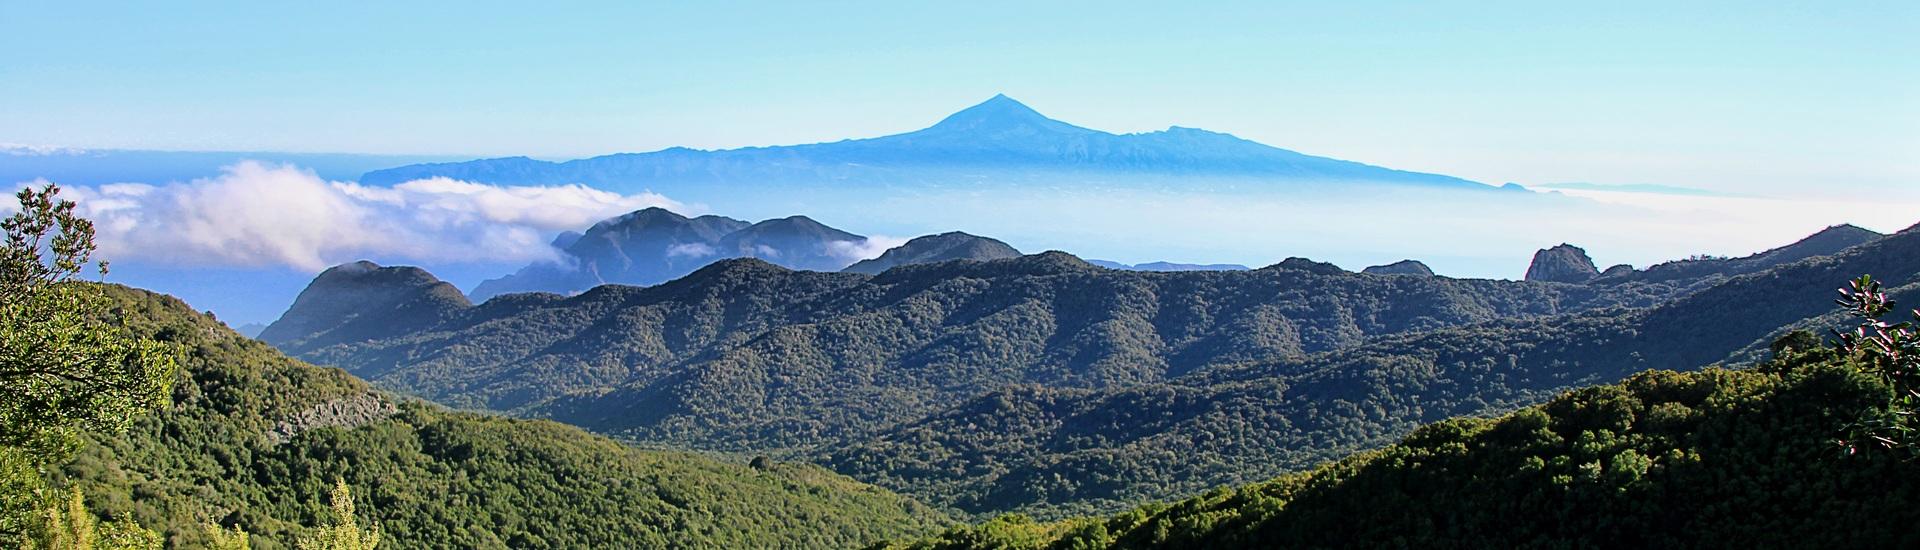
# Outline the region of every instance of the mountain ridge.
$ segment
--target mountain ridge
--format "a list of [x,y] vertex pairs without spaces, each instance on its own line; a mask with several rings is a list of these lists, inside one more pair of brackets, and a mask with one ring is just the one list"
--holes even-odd
[[618,191],[678,191],[716,184],[743,187],[774,185],[907,185],[920,180],[958,183],[972,178],[948,171],[960,167],[971,173],[992,173],[1003,179],[1037,171],[1209,175],[1307,182],[1362,182],[1469,190],[1493,190],[1497,188],[1449,176],[1397,170],[1355,162],[1307,155],[1219,133],[1174,126],[1164,131],[1118,135],[1051,119],[1002,94],[991,99],[955,113],[926,128],[900,134],[823,143],[739,148],[706,151],[677,147],[642,153],[622,153],[557,162],[511,157],[451,163],[415,164],[368,172],[361,177],[362,184],[389,185],[436,176],[495,184],[585,184]]

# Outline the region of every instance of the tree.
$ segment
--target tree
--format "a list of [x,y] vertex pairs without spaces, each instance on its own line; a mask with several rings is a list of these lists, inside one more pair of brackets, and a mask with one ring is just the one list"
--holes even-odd
[[[50,184],[43,191],[27,188],[17,193],[21,210],[0,223],[6,233],[4,250],[0,250],[0,386],[10,398],[0,402],[0,447],[45,447],[80,429],[118,430],[137,412],[166,403],[177,364],[166,345],[132,336],[106,318],[108,303],[97,286],[72,279],[88,269],[95,246],[93,223],[75,214],[73,201],[56,200],[59,188]],[[107,264],[100,262],[96,269],[104,277]]]
[[1851,428],[1849,437],[1839,444],[1850,455],[1863,443],[1891,449],[1903,449],[1916,456],[1920,456],[1920,390],[1920,335],[1915,323],[1920,323],[1920,309],[1913,312],[1914,321],[1890,323],[1880,319],[1894,310],[1895,302],[1881,290],[1881,283],[1867,274],[1850,282],[1848,288],[1838,289],[1842,297],[1835,301],[1841,308],[1859,319],[1857,326],[1848,331],[1835,330],[1839,350],[1859,360],[1865,369],[1883,378],[1893,387],[1895,394],[1884,415],[1870,415]]
[[204,526],[207,537],[207,548],[211,550],[250,550],[250,534],[236,526],[230,529],[210,523]]
[[43,522],[36,537],[27,539],[22,546],[29,549],[42,548],[49,550],[159,550],[164,542],[159,534],[124,519],[101,525],[85,507],[83,494],[77,489],[68,492],[68,498],[55,500],[41,513]]
[[64,456],[81,430],[115,431],[124,428],[136,413],[166,404],[178,364],[171,346],[135,336],[109,319],[109,302],[99,285],[73,279],[92,267],[105,275],[106,263],[93,264],[94,230],[92,223],[76,214],[74,202],[56,199],[60,188],[50,184],[43,189],[25,188],[18,193],[19,210],[0,223],[6,237],[0,252],[0,392],[7,397],[0,400],[0,544],[22,537],[31,523],[27,516],[40,507],[40,469]]
[[352,495],[349,488],[342,479],[337,479],[331,495],[330,522],[298,541],[297,546],[300,550],[373,550],[379,541],[379,531],[377,525],[364,530],[358,527]]

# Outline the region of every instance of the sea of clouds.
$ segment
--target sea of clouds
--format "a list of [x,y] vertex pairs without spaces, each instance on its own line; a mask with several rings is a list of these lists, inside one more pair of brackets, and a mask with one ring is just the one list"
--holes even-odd
[[[422,262],[512,262],[553,260],[558,252],[548,244],[556,232],[582,229],[601,219],[648,207],[661,207],[687,215],[700,209],[654,193],[620,194],[577,185],[545,186],[498,186],[440,178],[411,181],[390,187],[364,186],[354,182],[328,181],[300,167],[248,161],[225,167],[219,175],[171,184],[121,183],[92,186],[63,186],[61,196],[76,201],[80,214],[95,221],[101,256],[120,261],[239,267],[287,267],[311,271],[368,256],[407,258]],[[19,185],[44,186],[43,180]]]

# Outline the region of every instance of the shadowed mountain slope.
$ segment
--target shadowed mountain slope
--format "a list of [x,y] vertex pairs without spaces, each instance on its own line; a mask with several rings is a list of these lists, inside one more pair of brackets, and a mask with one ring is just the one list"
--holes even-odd
[[1300,258],[1252,271],[1139,272],[1101,269],[1061,252],[1000,260],[907,265],[874,276],[787,270],[758,260],[725,260],[669,283],[643,288],[607,285],[573,297],[533,294],[499,297],[425,330],[397,330],[380,337],[305,352],[303,358],[342,367],[394,389],[453,404],[543,416],[644,439],[737,450],[790,448],[850,437],[913,418],[999,385],[1030,383],[1066,388],[1109,388],[1161,381],[1212,365],[1300,355],[1336,349],[1379,335],[1424,331],[1500,319],[1656,303],[1670,296],[1657,284],[1599,288],[1500,281],[1366,276]]
[[398,331],[418,330],[438,323],[451,313],[472,306],[467,298],[451,285],[418,268],[409,266],[383,267],[368,261],[359,261],[330,268],[316,277],[279,319],[260,331],[258,338],[291,353],[347,342],[369,340]]
[[656,285],[686,275],[713,262],[729,258],[758,258],[794,269],[836,271],[857,259],[867,238],[826,226],[802,215],[753,223],[712,215],[689,218],[655,206],[599,222],[579,236],[561,235],[555,245],[563,251],[561,261],[535,263],[507,276],[481,282],[471,294],[474,300],[483,302],[503,294],[525,292],[577,293],[604,284]]
[[902,265],[930,263],[954,260],[968,260],[983,261],[1017,257],[1021,255],[1019,251],[1001,241],[960,232],[949,232],[914,238],[900,246],[888,250],[878,257],[862,261],[848,267],[844,271],[854,273],[877,274]]
[[1155,384],[1092,391],[1039,387],[1010,387],[882,433],[853,448],[822,451],[822,461],[843,472],[972,512],[1020,509],[1045,514],[1106,509],[1156,495],[1192,493],[1223,484],[1252,482],[1389,442],[1421,424],[1536,402],[1571,388],[1612,382],[1650,368],[1692,369],[1714,364],[1755,359],[1776,336],[1832,312],[1831,289],[1864,272],[1887,281],[1894,296],[1906,304],[1920,299],[1920,231],[1912,229],[1828,256],[1816,257],[1743,276],[1649,309],[1592,311],[1556,316],[1512,319],[1377,337],[1358,345],[1307,356],[1220,366]]

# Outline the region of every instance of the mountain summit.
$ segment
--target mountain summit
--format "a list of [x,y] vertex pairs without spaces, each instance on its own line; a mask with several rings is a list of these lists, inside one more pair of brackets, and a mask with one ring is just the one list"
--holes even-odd
[[1395,170],[1361,163],[1302,154],[1217,132],[1175,126],[1159,132],[1118,134],[1082,127],[1054,119],[1008,96],[998,95],[948,116],[928,128],[888,136],[823,143],[707,151],[676,147],[648,153],[624,153],[560,162],[547,162],[520,157],[403,166],[364,174],[362,184],[387,185],[434,177],[507,185],[552,185],[582,183],[620,192],[649,190],[694,200],[746,190],[759,192],[857,189],[865,187],[973,187],[996,184],[1041,184],[1057,186],[1165,185],[1168,176],[1278,185],[1381,185],[1463,190],[1495,190],[1490,186],[1449,176]]
[[1003,94],[998,94],[988,100],[953,114],[920,133],[933,134],[999,134],[1011,132],[1051,133],[1069,135],[1080,135],[1095,134],[1099,132],[1049,118],[1018,101]]

